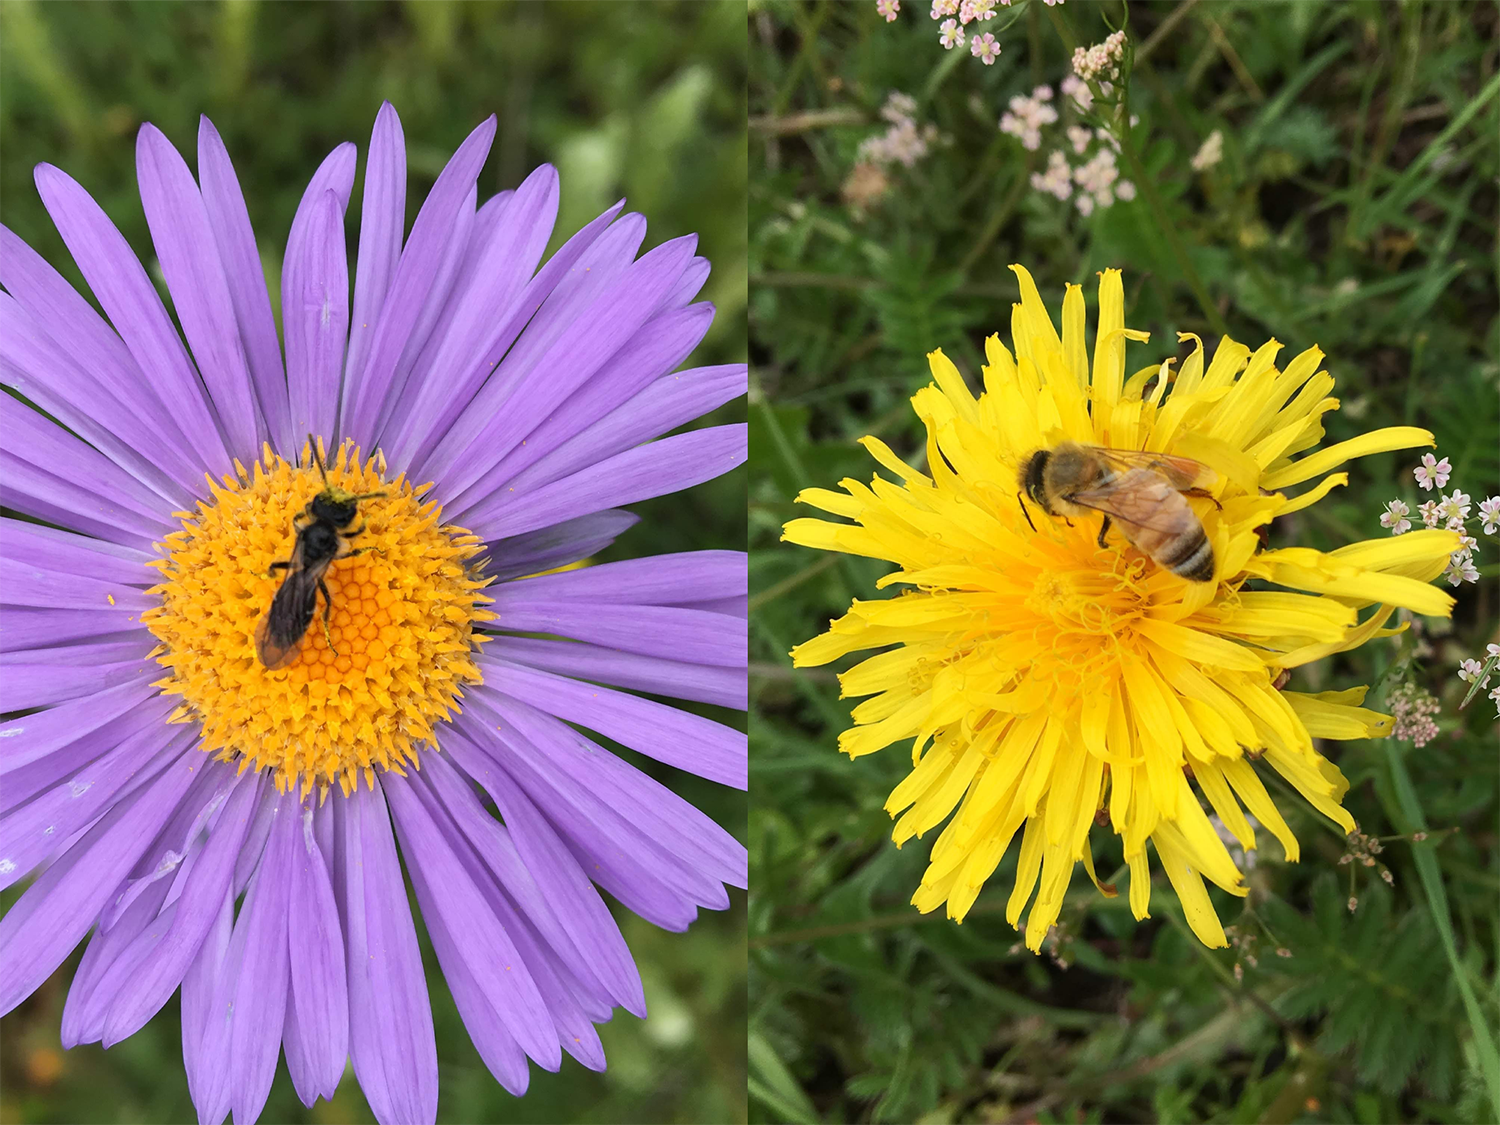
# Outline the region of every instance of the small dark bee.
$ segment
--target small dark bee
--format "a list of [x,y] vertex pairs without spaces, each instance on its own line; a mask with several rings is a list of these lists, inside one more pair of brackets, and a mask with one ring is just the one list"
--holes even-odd
[[323,577],[333,560],[361,554],[365,549],[347,550],[348,541],[363,533],[365,525],[349,530],[358,515],[358,502],[387,495],[383,492],[356,495],[330,484],[314,438],[308,435],[312,455],[325,485],[294,521],[296,537],[291,560],[272,563],[271,572],[284,569],[287,573],[268,608],[259,620],[255,634],[257,654],[262,664],[272,671],[292,662],[316,611],[317,595],[320,591],[324,601],[323,626],[330,650],[334,649],[329,630],[331,598]]

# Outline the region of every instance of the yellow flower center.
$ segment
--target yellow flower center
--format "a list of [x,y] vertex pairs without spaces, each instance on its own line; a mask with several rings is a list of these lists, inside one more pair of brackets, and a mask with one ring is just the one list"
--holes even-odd
[[331,484],[355,494],[383,492],[384,496],[360,501],[352,530],[364,529],[353,541],[346,539],[323,576],[332,607],[325,634],[323,594],[294,658],[276,671],[268,669],[257,656],[255,628],[290,571],[271,571],[272,562],[292,560],[297,539],[294,521],[324,486],[315,466],[297,468],[266,448],[263,462],[211,486],[212,499],[180,515],[184,528],[165,537],[161,584],[151,589],[163,602],[143,618],[161,644],[154,654],[170,674],[158,686],[184,699],[172,721],[201,723],[202,749],[241,763],[240,769],[272,769],[278,788],[325,789],[336,780],[347,795],[363,776],[373,786],[375,767],[397,771],[435,741],[434,724],[450,717],[463,685],[479,683],[474,623],[493,618],[480,591],[489,582],[471,565],[481,543],[464,529],[440,524],[441,507],[420,499],[432,485],[414,487],[401,474],[388,482],[383,455],[363,461],[347,442],[327,469]]

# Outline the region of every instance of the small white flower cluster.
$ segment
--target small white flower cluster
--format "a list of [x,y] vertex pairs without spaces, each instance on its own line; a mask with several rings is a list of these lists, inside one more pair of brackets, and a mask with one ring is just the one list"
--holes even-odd
[[1028,151],[1036,151],[1041,145],[1041,127],[1054,123],[1058,120],[1058,112],[1050,103],[1054,96],[1051,86],[1045,84],[1036,87],[1030,96],[1016,95],[1010,99],[1008,111],[1000,117],[999,126],[1001,132],[1017,137]]
[[[993,65],[1001,52],[1001,46],[993,34],[965,31],[970,24],[987,22],[997,16],[997,8],[1010,6],[1014,0],[931,0],[930,19],[939,22],[939,44],[948,51],[969,44],[970,54],[986,65]],[[900,11],[900,0],[876,0],[876,12],[887,22],[895,22]],[[1064,0],[1043,0],[1049,6],[1060,4]]]
[[[1013,0],[932,0],[930,15],[935,22],[941,20],[939,42],[947,50],[965,44],[966,32],[962,29],[973,22],[983,22],[996,18],[996,6],[1009,6]],[[1002,50],[992,33],[974,33],[970,41],[970,54],[991,66]]]
[[[1135,198],[1136,188],[1130,181],[1120,179],[1117,160],[1118,142],[1107,129],[1072,124],[1065,129],[1066,145],[1049,153],[1045,171],[1031,173],[1030,182],[1033,189],[1063,201],[1072,200],[1080,213],[1087,216],[1095,210],[1110,207],[1117,199],[1127,201]],[[1018,138],[1026,150],[1035,151],[1042,146],[1042,128],[1058,121],[1058,112],[1051,103],[1055,94],[1049,85],[1035,87],[1030,96],[1017,95],[1011,98],[1008,111],[1000,118],[1000,131]],[[1083,158],[1075,165],[1065,149],[1070,149],[1073,156]]]
[[867,138],[858,146],[857,159],[860,163],[882,167],[898,162],[909,169],[925,156],[938,134],[935,126],[918,127],[914,117],[917,105],[913,96],[894,90],[879,113],[890,124],[884,134]]
[[[1477,582],[1479,575],[1474,561],[1477,539],[1468,534],[1467,523],[1471,508],[1471,497],[1457,488],[1450,494],[1440,494],[1440,499],[1425,501],[1417,507],[1424,528],[1444,527],[1460,534],[1460,549],[1453,554],[1443,576],[1454,587],[1464,582]],[[1440,460],[1427,452],[1413,472],[1417,484],[1424,490],[1446,487],[1453,468],[1446,456]],[[1386,503],[1379,523],[1396,535],[1403,534],[1413,526],[1410,507],[1404,500],[1396,499]],[[1500,495],[1480,501],[1479,513],[1485,535],[1494,535],[1500,528]]]
[[1413,682],[1405,682],[1388,695],[1387,704],[1395,720],[1390,736],[1401,741],[1411,741],[1416,748],[1422,748],[1439,734],[1439,729],[1434,717],[1441,709],[1438,700],[1423,688]]
[[1222,131],[1215,129],[1203,143],[1191,160],[1191,168],[1197,172],[1203,172],[1220,163],[1223,155],[1223,136]]
[[1086,48],[1080,47],[1075,50],[1072,60],[1073,71],[1080,79],[1087,80],[1112,81],[1118,78],[1120,62],[1124,55],[1125,32],[1121,30],[1113,33],[1103,42]]
[[[1064,78],[1061,84],[1061,92],[1067,97],[1071,98],[1080,112],[1086,112],[1091,109],[1093,102],[1093,94],[1089,84],[1072,73]],[[1113,92],[1113,86],[1109,83],[1101,83],[1102,92],[1107,96]]]
[[[1473,685],[1476,681],[1481,689],[1489,686],[1491,676],[1496,670],[1496,662],[1500,662],[1500,644],[1487,644],[1485,661],[1470,659],[1463,660],[1457,673],[1460,680]],[[1497,718],[1500,718],[1500,685],[1488,692],[1487,697],[1497,705]]]

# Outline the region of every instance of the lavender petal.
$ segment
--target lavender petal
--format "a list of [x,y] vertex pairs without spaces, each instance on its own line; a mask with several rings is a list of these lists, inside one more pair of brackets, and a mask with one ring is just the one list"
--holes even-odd
[[697,715],[621,692],[600,688],[493,658],[481,657],[486,682],[476,693],[492,691],[516,698],[533,699],[541,709],[564,720],[577,723],[652,758],[740,790],[748,786],[747,735]]
[[454,297],[453,289],[460,266],[467,256],[476,220],[477,184],[470,187],[464,202],[457,211],[439,258],[439,264],[414,325],[403,347],[370,439],[372,445],[379,443],[393,412],[402,401],[412,372]]
[[[152,586],[160,580],[159,571],[149,566],[154,554],[79,535],[63,530],[11,519],[0,519],[0,557],[18,560],[43,568],[125,585]],[[4,598],[9,591],[0,591],[0,598]]]
[[467,846],[454,847],[471,880],[513,941],[533,977],[565,1050],[582,1022],[608,1020],[615,1005],[609,989],[590,966],[543,896],[512,841],[509,830],[480,805],[475,791],[452,764],[445,761],[435,772],[425,769],[414,784],[419,795],[454,841],[463,841]]
[[[438,441],[454,421],[489,384],[491,375],[505,357],[508,362],[511,348],[523,331],[533,327],[533,318],[548,302],[561,281],[583,271],[586,255],[614,229],[610,224],[623,206],[622,200],[579,230],[557,251],[525,286],[484,353],[468,363],[467,373],[461,376],[451,392],[444,400],[441,411],[428,427],[428,437],[412,436],[413,446],[403,438],[394,443],[402,459],[400,465],[408,468],[409,475],[431,477],[425,466]],[[522,351],[538,335],[529,330],[516,351]],[[498,383],[491,394],[504,394],[503,389]]]
[[514,722],[498,732],[491,716],[478,717],[459,716],[444,742],[466,773],[488,787],[496,772],[509,776],[546,815],[576,861],[591,879],[632,912],[661,927],[676,932],[684,931],[696,917],[696,897],[675,878],[674,859],[613,810],[607,801],[559,774],[528,737]]
[[539,488],[606,458],[636,447],[693,420],[746,393],[747,367],[742,364],[693,369],[666,375],[592,425],[561,444],[511,480],[508,486],[518,494]]
[[744,669],[699,665],[623,652],[582,643],[528,638],[497,636],[486,647],[486,652],[505,660],[570,677],[650,693],[745,710],[748,700],[748,689]]
[[[608,359],[596,376],[585,381],[534,428],[521,445],[511,447],[467,492],[475,496],[490,495],[564,442],[578,434],[680,364],[701,340],[712,320],[712,307],[704,305],[665,313],[650,320]],[[462,496],[456,502],[467,502]]]
[[436,1121],[438,1072],[429,998],[386,803],[379,787],[372,790],[360,788],[339,804],[342,833],[337,876],[341,883],[346,960],[349,970],[350,1044],[354,1070],[373,1113],[381,1125],[419,1125]]
[[345,341],[349,322],[347,261],[344,240],[344,217],[337,192],[328,190],[312,200],[305,200],[292,228],[283,265],[282,290],[288,390],[292,432],[298,436],[292,449],[300,449],[300,435],[309,433],[330,439],[335,435]]
[[487,573],[499,581],[538,573],[587,558],[608,546],[622,533],[640,521],[633,513],[616,510],[602,510],[547,526],[537,530],[488,544]]
[[295,1012],[298,1047],[295,1065],[291,1043],[287,1043],[286,1058],[299,1094],[308,1106],[319,1095],[332,1098],[348,1059],[349,1013],[343,938],[328,865],[313,833],[314,814],[311,808],[293,808],[287,831],[292,834],[288,939],[293,970],[290,1010]]
[[722,615],[662,606],[638,606],[533,597],[518,589],[519,584],[508,584],[496,588],[494,609],[502,626],[509,631],[559,635],[632,653],[709,665],[744,668],[747,662],[747,637],[744,628],[727,628]]
[[191,870],[183,875],[183,885],[172,916],[162,920],[150,937],[149,956],[140,959],[137,970],[116,980],[106,979],[102,987],[113,994],[101,1033],[106,1046],[122,1041],[139,1030],[164,1006],[183,980],[211,932],[230,885],[234,863],[264,789],[262,778],[256,775],[228,778],[229,796]]
[[65,1049],[86,1043],[98,1042],[102,1037],[104,1014],[110,994],[101,987],[106,976],[124,962],[128,970],[137,967],[141,951],[136,939],[158,918],[163,903],[172,888],[169,881],[161,880],[134,900],[112,928],[96,927],[69,988],[60,1029],[60,1040]]
[[[82,371],[13,297],[0,293],[0,376],[6,383],[89,442],[122,469],[161,498],[168,510],[187,506],[189,493],[165,474],[147,454],[165,454],[166,446],[161,433],[153,428],[147,419],[133,415],[94,372]],[[155,411],[154,403],[145,409]]]
[[[516,731],[535,749],[538,762],[554,785],[590,804],[605,802],[618,816],[670,858],[668,864],[680,877],[699,885],[723,883],[746,887],[748,864],[745,846],[684,798],[537,707],[494,692],[473,692],[480,714],[495,716],[494,726],[504,731]],[[716,900],[723,896],[716,888],[712,893]],[[673,709],[654,705],[664,712]]]
[[378,324],[374,328],[368,359],[361,369],[351,369],[345,383],[340,432],[361,441],[369,441],[402,353],[438,271],[456,217],[474,185],[493,138],[496,122],[492,116],[471,132],[439,176],[420,211],[391,282]]
[[234,897],[227,893],[214,917],[208,934],[183,981],[181,1006],[184,1067],[191,1097],[198,1112],[200,1125],[217,1125],[229,1112],[229,1082],[228,1037],[223,1032],[223,1021],[210,1019],[216,1012],[214,995],[219,975],[227,959],[233,930]]
[[225,434],[230,453],[245,463],[254,459],[267,432],[259,422],[248,366],[227,281],[216,250],[210,217],[192,173],[171,142],[150,122],[138,131],[136,157],[141,200],[158,259],[180,323]]
[[16,653],[26,650],[39,651],[55,646],[77,641],[93,643],[139,641],[143,651],[149,651],[156,643],[152,634],[137,622],[136,614],[105,612],[94,609],[67,610],[10,606],[4,614],[4,640],[7,651]]
[[486,235],[476,229],[469,277],[460,276],[456,299],[449,303],[446,322],[435,334],[438,344],[417,365],[418,388],[429,386],[433,379],[442,379],[443,393],[420,393],[411,396],[405,410],[399,412],[382,441],[393,464],[404,466],[411,451],[426,442],[441,411],[474,380],[474,366],[505,327],[510,312],[541,257],[555,221],[559,192],[556,170],[544,165],[533,172],[508,201]]
[[294,448],[280,345],[264,273],[244,197],[226,147],[209,118],[200,115],[198,138],[198,163],[202,197],[228,288],[239,334],[247,360],[258,410],[273,449],[283,453]]
[[71,744],[77,743],[159,694],[149,674],[143,677],[85,698],[0,724],[0,739],[5,739],[6,753],[0,760],[0,777],[41,759]]
[[[170,480],[168,495],[183,498],[204,495],[202,469],[196,463],[176,421],[162,399],[155,395],[135,360],[116,333],[81,295],[50,265],[8,229],[0,225],[0,282],[28,317],[27,335],[46,351],[54,348],[71,360],[71,371],[59,368],[33,372],[37,379],[44,379],[87,414],[97,388],[122,405],[123,413],[110,417],[108,423],[127,445]],[[13,325],[0,335],[0,356],[13,356],[26,341]],[[66,331],[47,332],[47,325],[66,325]]]
[[625,345],[648,320],[690,259],[695,239],[686,237],[660,245],[631,265],[586,308],[587,328],[566,332],[542,355],[532,370],[510,383],[510,392],[493,413],[481,414],[471,409],[460,416],[443,440],[448,456],[437,455],[433,461],[451,495],[461,495],[514,448]]
[[690,304],[701,290],[711,272],[711,265],[707,259],[695,256],[684,271],[676,286],[669,292],[663,303],[663,307],[667,309],[681,308]]
[[[424,922],[452,997],[471,1040],[487,1068],[504,1089],[518,1097],[525,1093],[529,1085],[529,1071],[527,1057],[479,986],[442,917],[424,910]],[[413,885],[423,885],[423,895],[430,895],[417,871],[413,869]]]
[[191,746],[192,732],[180,729],[168,737],[158,729],[148,728],[127,739],[83,767],[63,783],[57,784],[0,820],[0,890],[9,887],[25,877],[69,839],[125,796],[150,780]]
[[149,545],[153,537],[163,536],[171,527],[160,498],[105,457],[45,417],[7,394],[0,403],[0,424],[8,438],[4,452],[6,492],[16,498],[6,505],[26,512],[23,502],[52,508],[81,523],[88,522],[113,532],[102,537],[134,546],[144,537]]
[[497,769],[466,739],[462,739],[464,760],[479,772],[474,779],[493,797],[504,821],[503,827],[485,812],[461,775],[447,763],[423,769],[423,777],[450,810],[471,841],[492,827],[495,833],[509,837],[513,857],[493,848],[486,862],[540,927],[550,919],[554,947],[596,979],[605,997],[643,1019],[647,1013],[640,974],[615,920],[579,864],[547,820],[517,784],[502,770]]
[[249,1125],[257,1119],[265,1103],[275,1075],[290,984],[287,935],[288,919],[288,874],[293,836],[287,825],[298,821],[296,794],[267,793],[264,799],[278,806],[271,837],[236,924],[236,929],[245,928],[244,951],[236,980],[225,979],[219,998],[232,1011],[230,1037],[232,1113],[236,1125]]
[[657,555],[591,566],[570,571],[536,577],[500,589],[507,591],[525,591],[527,596],[547,600],[570,599],[621,604],[666,606],[680,603],[685,592],[702,599],[745,595],[748,590],[748,564],[745,552],[722,550],[706,550]]
[[374,328],[378,323],[390,282],[400,258],[405,218],[406,152],[399,116],[390,102],[383,102],[373,125],[366,163],[355,279],[353,309],[345,371],[346,381],[365,364]]
[[43,163],[35,169],[35,180],[43,202],[93,292],[141,371],[152,372],[149,384],[156,389],[165,409],[179,421],[181,431],[200,467],[218,476],[232,471],[232,461],[202,385],[156,291],[122,235],[85,190],[58,168]]
[[587,513],[678,491],[717,477],[743,462],[746,456],[747,426],[739,424],[706,428],[665,438],[611,457],[578,472],[518,497],[505,491],[452,518],[487,540],[510,537]]
[[527,1055],[549,1070],[560,1066],[560,1048],[556,1030],[527,965],[465,871],[443,826],[433,816],[408,779],[388,774],[384,785],[404,852],[413,859],[409,866],[425,918],[439,917],[457,945],[455,950],[475,984]]
[[[121,745],[125,740],[144,735],[155,740],[158,745],[166,743],[165,720],[175,704],[175,699],[158,694],[131,708],[121,718],[90,733],[74,739],[61,749],[48,754],[31,764],[6,772],[0,790],[0,814],[8,815],[50,788],[77,774],[101,755]],[[64,706],[82,706],[82,701],[74,701]]]
[[7,951],[0,963],[0,1016],[9,1013],[51,975],[88,930],[106,901],[115,893],[125,875],[171,813],[195,777],[194,764],[181,759],[135,797],[112,808],[83,839],[49,867],[0,920],[0,947]]

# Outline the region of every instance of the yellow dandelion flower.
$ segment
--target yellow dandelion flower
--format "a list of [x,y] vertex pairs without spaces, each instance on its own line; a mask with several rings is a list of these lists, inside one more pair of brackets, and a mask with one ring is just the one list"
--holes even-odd
[[[1058,333],[1029,274],[1017,265],[1022,298],[1011,313],[1014,354],[991,336],[978,399],[940,350],[928,356],[934,381],[911,400],[927,431],[925,474],[871,436],[862,442],[894,480],[841,481],[844,493],[808,488],[797,499],[852,523],[799,519],[786,524],[784,539],[806,546],[889,560],[899,567],[878,584],[913,587],[894,599],[858,601],[822,635],[793,650],[796,666],[820,665],[861,650],[883,649],[840,676],[845,696],[865,696],[838,745],[853,758],[913,739],[913,768],[887,801],[897,846],[944,823],[913,905],[962,920],[1019,831],[1021,856],[1006,916],[1014,926],[1036,891],[1024,932],[1034,951],[1056,919],[1077,861],[1094,877],[1089,835],[1097,818],[1122,836],[1134,915],[1149,915],[1149,840],[1197,936],[1209,947],[1227,944],[1203,879],[1242,897],[1247,888],[1208,817],[1211,810],[1246,850],[1256,845],[1247,810],[1297,859],[1298,843],[1261,781],[1267,767],[1282,775],[1315,808],[1350,833],[1355,823],[1340,803],[1348,782],[1312,741],[1388,734],[1392,718],[1361,706],[1367,688],[1311,693],[1281,690],[1284,671],[1398,631],[1385,626],[1396,608],[1447,616],[1453,599],[1431,584],[1459,544],[1453,532],[1428,529],[1324,552],[1302,547],[1266,549],[1260,529],[1277,517],[1309,507],[1348,479],[1337,467],[1353,457],[1434,443],[1430,432],[1409,426],[1381,429],[1318,451],[1325,413],[1338,407],[1320,350],[1311,347],[1278,370],[1275,340],[1254,351],[1225,337],[1207,363],[1200,340],[1173,378],[1169,361],[1125,377],[1125,343],[1148,335],[1125,327],[1120,272],[1102,274],[1093,359],[1089,365],[1082,288],[1068,286]],[[1190,459],[1210,469],[1211,495],[1184,494],[1212,549],[1212,577],[1191,581],[1158,564],[1116,531],[1100,542],[1100,519],[1056,517],[1023,502],[1017,476],[1031,454],[1065,442]],[[1283,490],[1322,477],[1296,496]]]

